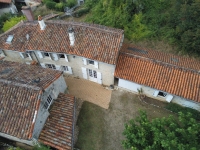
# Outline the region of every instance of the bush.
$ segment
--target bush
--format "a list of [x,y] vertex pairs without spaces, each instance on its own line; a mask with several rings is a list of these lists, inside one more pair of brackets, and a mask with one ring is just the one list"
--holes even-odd
[[56,7],[56,2],[51,1],[47,1],[46,3],[46,7],[50,9],[55,9],[56,8],[55,5]]
[[66,6],[71,8],[77,4],[77,1],[75,0],[67,0],[67,2]]
[[185,107],[183,107],[177,104],[173,103],[169,103],[169,104],[165,106],[165,108],[175,113],[182,112],[185,114],[189,112],[190,113],[191,113],[193,118],[200,121],[200,112],[191,108]]
[[56,3],[55,8],[57,11],[64,11],[64,8],[65,4],[61,2],[60,3]]
[[80,9],[74,13],[74,16],[79,17],[80,17],[85,14],[89,12],[89,8],[83,8],[81,9]]
[[11,28],[15,25],[22,20],[25,20],[25,16],[20,16],[22,17],[13,17],[8,20],[4,23],[3,28],[2,28],[4,32],[10,29]]

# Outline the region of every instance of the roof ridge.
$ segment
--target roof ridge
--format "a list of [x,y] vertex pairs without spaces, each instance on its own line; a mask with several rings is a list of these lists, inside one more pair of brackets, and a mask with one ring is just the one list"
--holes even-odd
[[59,20],[49,20],[44,22],[48,23],[65,24],[79,26],[92,28],[104,31],[115,33],[120,34],[124,32],[124,30],[114,28],[105,26],[104,25],[94,24],[87,23],[83,22],[71,22],[73,21],[68,22],[61,20],[57,21]]
[[190,68],[187,68],[176,65],[169,63],[165,62],[155,59],[145,57],[137,55],[130,53],[124,52],[120,52],[120,53],[130,56],[143,59],[154,62],[158,63],[163,64],[174,67],[188,71],[190,71],[194,72],[198,74],[200,74],[200,71],[195,70]]

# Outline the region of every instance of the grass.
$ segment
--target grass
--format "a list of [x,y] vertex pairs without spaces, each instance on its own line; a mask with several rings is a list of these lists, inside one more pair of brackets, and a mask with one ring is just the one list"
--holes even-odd
[[95,150],[99,148],[97,147],[100,147],[103,134],[103,121],[102,123],[103,117],[103,113],[100,107],[91,103],[87,102],[84,102],[81,109],[77,123],[77,124],[79,127],[79,137],[75,147],[79,148],[82,150]]

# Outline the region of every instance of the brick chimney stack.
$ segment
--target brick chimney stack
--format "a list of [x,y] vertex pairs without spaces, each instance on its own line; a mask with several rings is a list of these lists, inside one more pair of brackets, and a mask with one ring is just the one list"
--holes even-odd
[[28,21],[34,21],[34,19],[32,11],[30,7],[28,6],[22,6],[22,11],[21,9],[22,12],[26,17]]

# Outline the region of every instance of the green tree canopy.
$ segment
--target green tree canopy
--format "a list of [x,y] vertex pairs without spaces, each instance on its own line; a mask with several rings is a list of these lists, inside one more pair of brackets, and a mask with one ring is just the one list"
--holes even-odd
[[174,118],[171,116],[167,118],[163,117],[164,118],[159,118],[153,119],[151,122],[147,117],[147,116],[145,112],[140,112],[140,116],[138,117],[134,120],[130,120],[128,124],[125,124],[125,129],[123,133],[124,134],[126,138],[122,143],[124,147],[124,148],[128,149],[137,150],[176,150],[174,149],[181,150],[199,150],[200,148],[200,124],[196,120],[192,118],[190,113],[184,114],[180,112],[179,111],[178,119]]
[[25,20],[25,17],[23,16],[19,16],[21,17],[13,17],[6,21],[3,26],[3,30],[4,32],[8,30],[14,26],[15,25],[22,20]]

